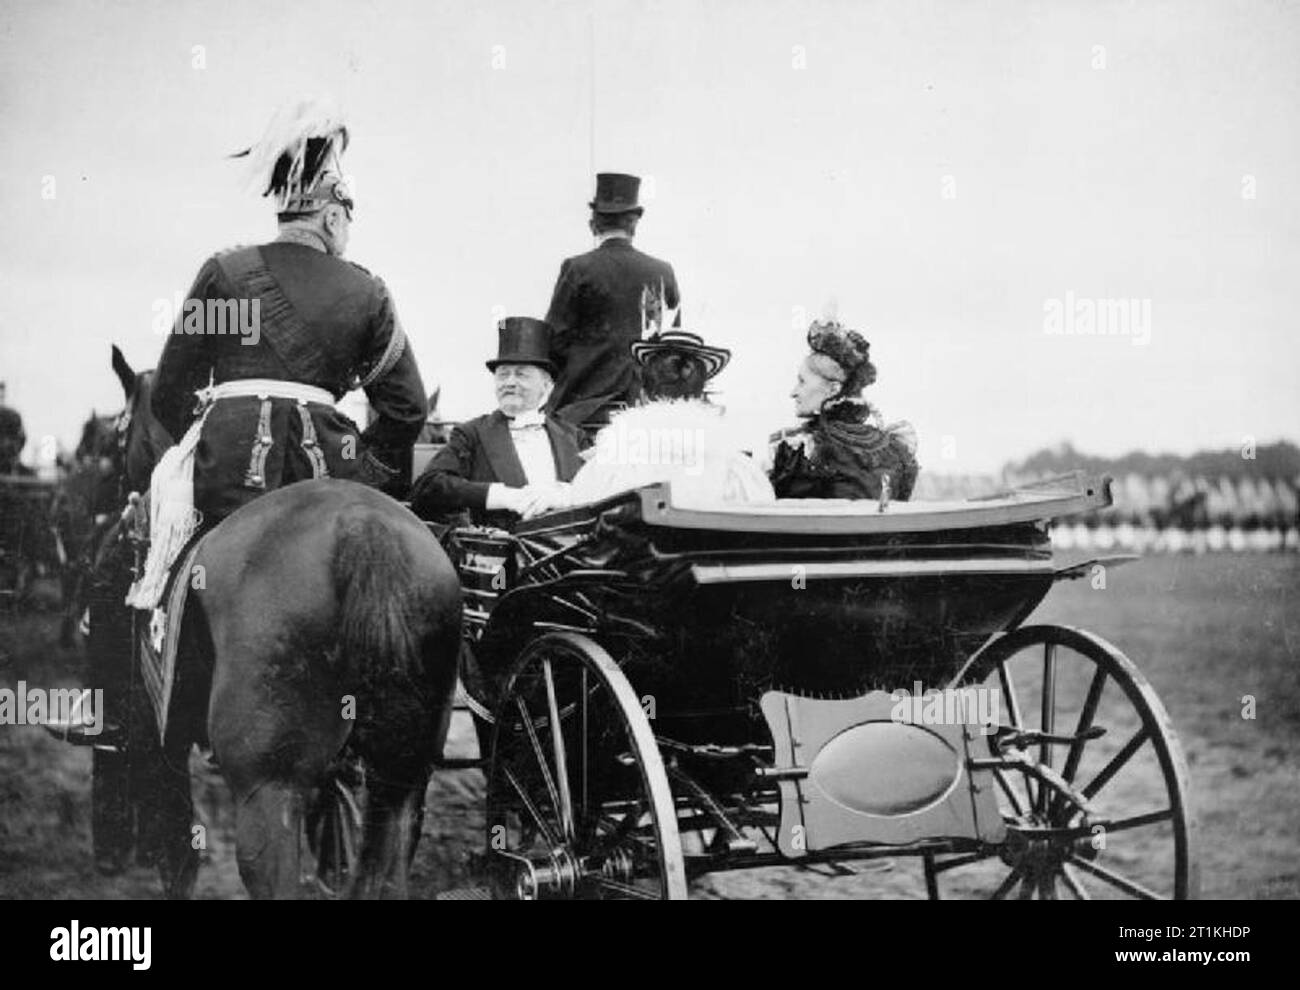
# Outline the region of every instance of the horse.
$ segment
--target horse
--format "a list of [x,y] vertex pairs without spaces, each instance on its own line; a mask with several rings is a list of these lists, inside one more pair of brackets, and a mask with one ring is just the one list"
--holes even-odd
[[[346,749],[359,760],[366,785],[358,860],[343,893],[354,898],[407,895],[407,879],[422,822],[425,791],[447,730],[456,685],[462,598],[457,573],[427,526],[394,499],[353,481],[324,478],[285,485],[244,506],[201,535],[190,578],[192,589],[183,619],[174,692],[163,744],[143,747],[156,856],[167,897],[189,897],[197,877],[198,855],[193,840],[188,758],[192,745],[209,745],[235,799],[236,856],[242,881],[253,898],[287,898],[300,893],[300,837],[311,798],[331,789],[331,768]],[[116,346],[112,363],[128,394],[123,463],[129,490],[145,492],[154,466],[173,440],[152,413],[152,371],[134,373]]]

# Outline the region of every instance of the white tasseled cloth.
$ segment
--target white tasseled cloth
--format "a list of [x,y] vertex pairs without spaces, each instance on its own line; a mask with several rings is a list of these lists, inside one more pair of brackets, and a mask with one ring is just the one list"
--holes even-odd
[[170,568],[199,525],[200,519],[193,502],[194,457],[203,425],[215,402],[230,397],[249,396],[286,398],[295,401],[334,405],[333,395],[323,389],[298,383],[266,379],[244,379],[213,386],[198,393],[202,410],[179,443],[166,451],[155,467],[150,481],[150,546],[143,573],[127,592],[126,605],[147,610],[157,607],[165,588]]
[[170,566],[197,528],[198,520],[193,503],[194,456],[203,424],[212,404],[208,404],[203,413],[190,427],[181,441],[166,451],[152,473],[150,487],[150,546],[143,573],[127,592],[126,604],[135,608],[149,610],[157,607],[165,587]]

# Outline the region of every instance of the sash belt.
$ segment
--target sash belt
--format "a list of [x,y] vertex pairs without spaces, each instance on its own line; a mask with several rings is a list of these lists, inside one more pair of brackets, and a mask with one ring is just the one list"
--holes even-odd
[[166,584],[168,571],[178,554],[196,530],[200,521],[193,505],[194,456],[204,423],[215,403],[228,398],[247,397],[288,399],[303,404],[311,402],[333,407],[335,398],[325,389],[299,383],[270,379],[241,379],[210,386],[198,392],[199,414],[180,441],[164,453],[152,473],[150,485],[150,546],[143,573],[128,591],[125,604],[141,609],[152,609],[157,607]]

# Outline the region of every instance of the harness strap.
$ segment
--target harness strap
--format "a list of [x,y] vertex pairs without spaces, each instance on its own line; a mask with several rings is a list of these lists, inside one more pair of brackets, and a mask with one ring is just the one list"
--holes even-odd
[[217,260],[224,273],[242,295],[261,299],[261,336],[278,358],[288,374],[294,378],[320,381],[328,378],[321,352],[306,326],[282,291],[256,246],[238,249],[219,256]]

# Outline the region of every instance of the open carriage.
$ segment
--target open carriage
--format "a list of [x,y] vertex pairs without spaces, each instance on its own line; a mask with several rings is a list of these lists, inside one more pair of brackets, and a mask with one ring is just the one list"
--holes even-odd
[[1186,763],[1163,706],[1133,663],[1099,636],[1069,627],[1023,624],[1057,579],[1094,575],[1097,562],[1054,563],[1047,522],[1110,505],[1109,480],[1072,476],[1035,489],[962,503],[788,502],[710,510],[675,505],[668,484],[654,485],[523,524],[513,533],[463,527],[446,536],[465,589],[465,687],[487,740],[487,868],[494,896],[684,898],[689,880],[714,870],[918,856],[929,896],[1186,898],[1197,894]]

